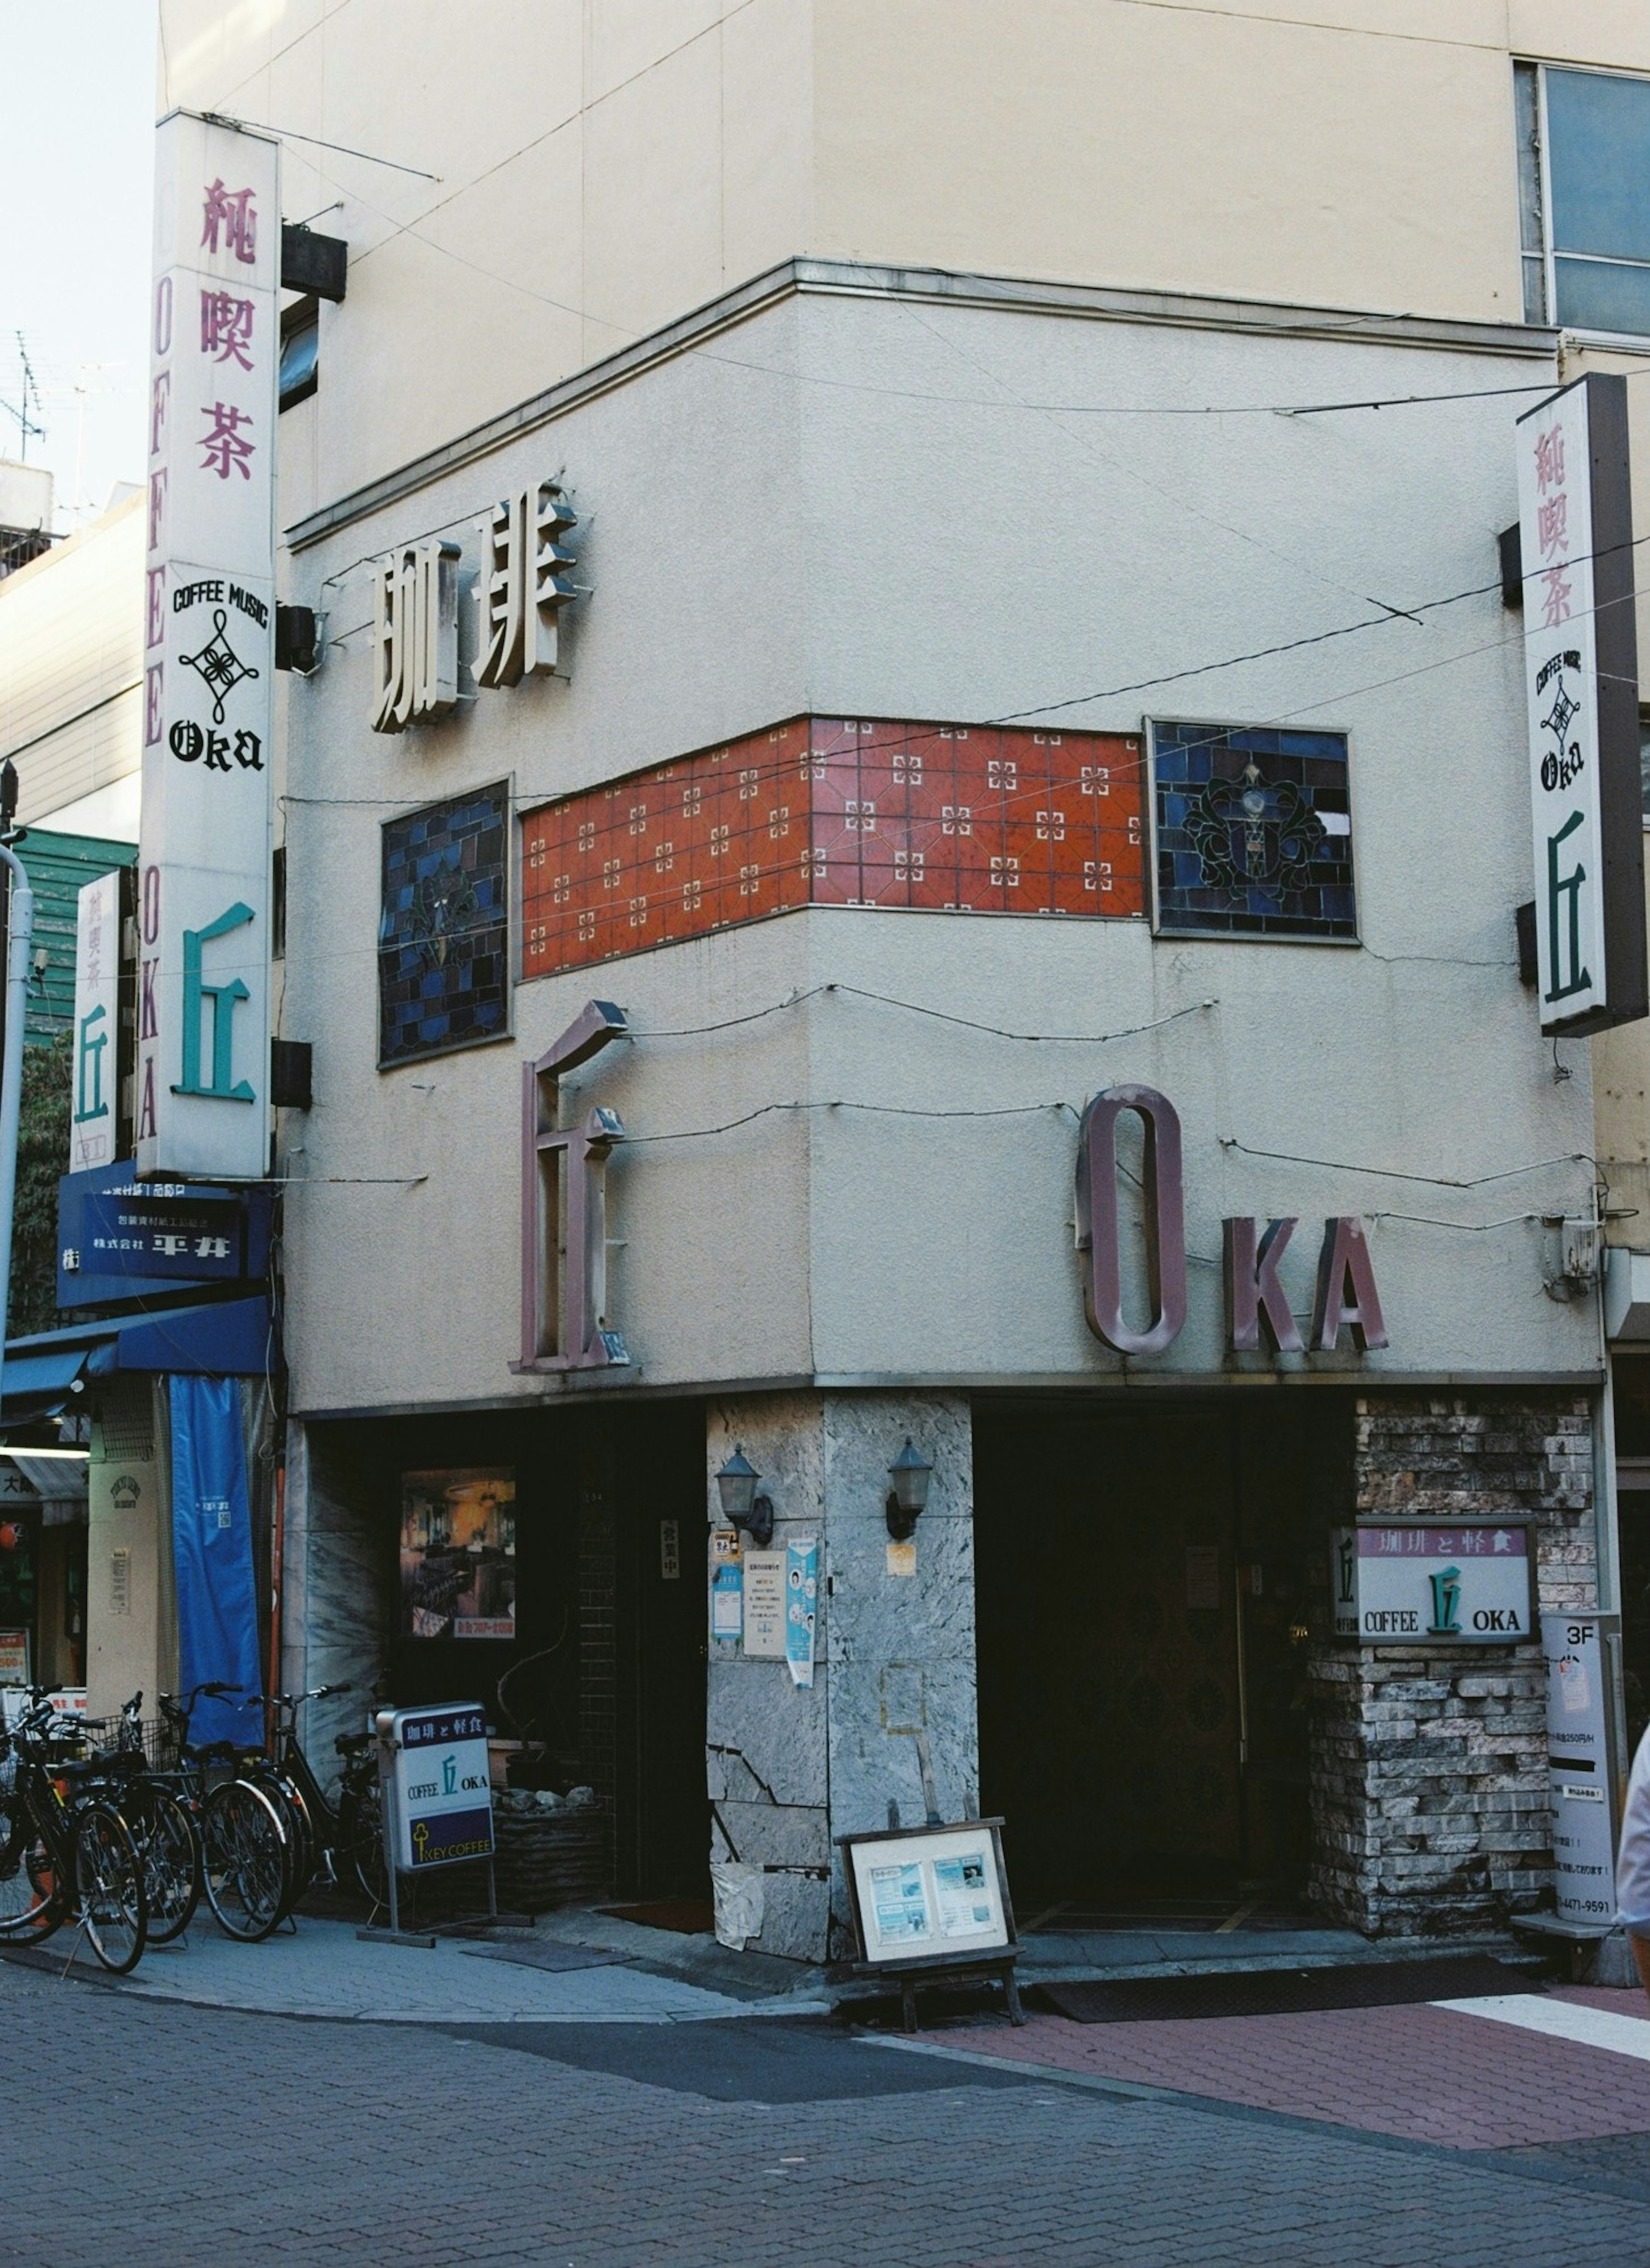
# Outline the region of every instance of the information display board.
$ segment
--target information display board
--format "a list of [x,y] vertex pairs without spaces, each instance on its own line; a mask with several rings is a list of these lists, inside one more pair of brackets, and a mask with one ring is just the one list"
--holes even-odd
[[930,1959],[939,1964],[1005,1949],[1015,1940],[1001,1852],[999,1819],[977,1821],[842,1838],[862,1958],[869,1964]]
[[1614,1919],[1615,1798],[1606,1641],[1617,1626],[1615,1617],[1544,1614],[1540,1621],[1548,1675],[1547,1709],[1548,1766],[1552,1805],[1557,1910],[1560,1919],[1605,1929]]

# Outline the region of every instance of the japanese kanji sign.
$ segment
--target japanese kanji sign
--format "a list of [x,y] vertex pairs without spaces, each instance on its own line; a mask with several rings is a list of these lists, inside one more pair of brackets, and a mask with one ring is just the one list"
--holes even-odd
[[1650,1013],[1647,989],[1635,624],[1625,382],[1620,377],[1590,373],[1527,413],[1518,423],[1520,513],[1541,1022],[1543,1031],[1582,1034]]
[[268,1089],[276,437],[280,228],[277,144],[263,136],[174,113],[158,128],[148,475],[144,735],[140,861],[136,1140],[138,1175],[252,1181],[268,1172]]
[[77,1172],[113,1163],[117,1154],[120,902],[120,874],[113,872],[83,887],[77,894],[77,949],[69,1171]]
[[414,724],[434,723],[453,713],[458,696],[458,615],[460,545],[439,538],[401,549],[376,565],[374,588],[374,670],[372,729],[396,733]]
[[[557,666],[559,612],[578,595],[571,577],[575,556],[561,540],[578,522],[561,485],[548,478],[503,499],[480,526],[480,571],[466,567],[461,544],[449,539],[426,540],[394,552],[375,563],[372,725],[379,733],[399,733],[409,725],[438,722],[453,714],[461,697],[460,674],[481,688],[512,687],[526,677],[552,674]],[[473,597],[475,637],[469,639]]]

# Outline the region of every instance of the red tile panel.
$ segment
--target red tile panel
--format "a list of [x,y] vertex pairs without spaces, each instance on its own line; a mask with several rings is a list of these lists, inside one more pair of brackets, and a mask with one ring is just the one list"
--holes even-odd
[[1145,907],[1142,750],[1138,736],[815,716],[794,720],[532,810],[521,818],[522,977],[586,966],[808,904],[1119,918],[1138,917]]

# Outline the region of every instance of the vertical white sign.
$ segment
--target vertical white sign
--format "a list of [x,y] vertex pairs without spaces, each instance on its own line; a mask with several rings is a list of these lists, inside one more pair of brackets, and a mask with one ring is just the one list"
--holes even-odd
[[1548,1676],[1547,1725],[1549,1772],[1552,1809],[1557,1910],[1559,1918],[1608,1929],[1615,1915],[1613,1800],[1606,1657],[1599,1616],[1543,1614],[1540,1624]]
[[115,1163],[117,1153],[120,904],[120,874],[113,872],[83,887],[77,894],[77,948],[69,1171],[79,1172]]
[[1517,428],[1520,514],[1541,1023],[1543,1030],[1564,1028],[1606,1009],[1608,981],[1601,788],[1596,600],[1588,388],[1584,382],[1567,388],[1520,420]]
[[148,471],[144,724],[140,856],[136,1145],[140,1176],[256,1180],[268,1173],[275,526],[280,239],[278,144],[176,113],[158,127]]

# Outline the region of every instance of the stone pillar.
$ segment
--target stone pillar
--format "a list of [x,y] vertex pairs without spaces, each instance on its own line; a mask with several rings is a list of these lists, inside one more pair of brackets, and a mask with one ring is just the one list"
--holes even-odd
[[[1543,1664],[1539,1643],[1505,1647],[1323,1646],[1313,1660],[1313,1900],[1370,1935],[1461,1932],[1503,1926],[1510,1914],[1532,1909],[1551,1876]],[[1540,1609],[1593,1609],[1596,1601],[1591,1407],[1585,1395],[1533,1392],[1443,1397],[1393,1393],[1359,1401],[1356,1438],[1356,1506],[1359,1513],[1440,1518],[1530,1517],[1537,1522],[1537,1593]]]
[[149,1376],[121,1376],[101,1383],[94,1410],[91,1460],[88,1465],[88,1567],[85,1611],[87,1706],[94,1715],[114,1715],[134,1690],[143,1690],[146,1715],[158,1715],[158,1692],[176,1688],[176,1610],[166,1476],[170,1461],[157,1455],[158,1432],[166,1418],[166,1401]]
[[[908,1823],[924,1815],[915,1733],[927,1734],[941,1814],[956,1819],[978,1789],[973,1596],[972,1460],[969,1405],[961,1395],[813,1393],[742,1397],[711,1405],[707,1431],[707,1506],[713,1522],[721,1517],[713,1474],[740,1441],[776,1508],[775,1548],[812,1533],[821,1541],[821,1582],[813,1687],[795,1687],[784,1662],[749,1659],[733,1647],[713,1647],[709,1675],[707,1765],[713,1817],[712,1857],[761,1868],[762,1921],[753,1948],[816,1962],[846,1952],[851,1933],[835,1835],[886,1826],[890,1800]],[[927,1508],[916,1527],[914,1572],[895,1572],[886,1522],[887,1469],[909,1434],[934,1469]]]

